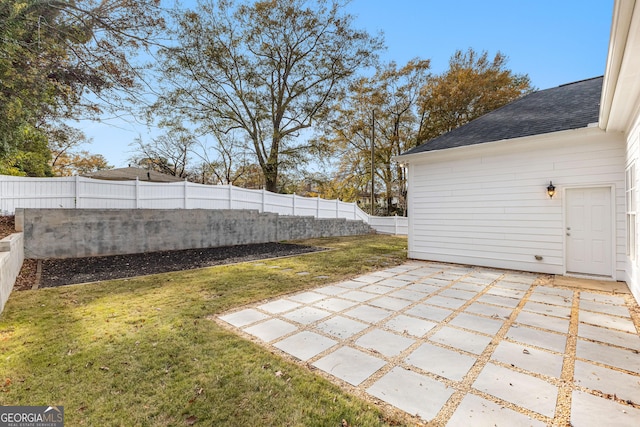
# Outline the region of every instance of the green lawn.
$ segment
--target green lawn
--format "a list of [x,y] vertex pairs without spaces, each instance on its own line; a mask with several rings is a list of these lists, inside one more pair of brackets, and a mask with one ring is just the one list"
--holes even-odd
[[[329,247],[331,251],[261,262],[262,266],[249,263],[91,284],[13,293],[0,317],[0,405],[63,405],[67,426],[133,426],[218,425],[241,426],[339,426],[343,418],[352,426],[398,425],[398,420],[384,415],[375,406],[345,393],[326,380],[218,326],[210,317],[235,307],[402,263],[406,257],[406,239],[390,236],[363,236],[359,237],[308,240],[300,243]],[[275,264],[283,269],[267,268]],[[311,274],[298,275],[302,270]]]

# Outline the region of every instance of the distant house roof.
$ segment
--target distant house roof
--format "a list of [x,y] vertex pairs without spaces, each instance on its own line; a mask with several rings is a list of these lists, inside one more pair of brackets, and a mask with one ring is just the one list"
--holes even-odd
[[591,124],[597,124],[599,116],[599,107],[603,81],[603,77],[596,77],[529,94],[470,122],[406,152],[403,155],[467,146],[489,142],[504,140],[586,127]]
[[154,171],[141,168],[129,167],[124,168],[106,169],[84,175],[86,177],[105,180],[136,180],[136,177],[139,181],[160,182],[181,182],[185,180],[175,176],[169,175]]

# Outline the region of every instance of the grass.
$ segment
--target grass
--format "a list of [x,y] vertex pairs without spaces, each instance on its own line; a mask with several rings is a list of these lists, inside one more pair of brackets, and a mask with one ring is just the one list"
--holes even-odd
[[[364,236],[308,240],[300,243],[329,247],[331,251],[255,263],[248,263],[114,281],[13,293],[0,317],[0,405],[64,405],[66,425],[136,426],[217,425],[242,426],[339,426],[344,418],[351,426],[373,426],[396,425],[398,420],[386,417],[377,407],[344,392],[328,381],[226,330],[207,318],[235,307],[284,294],[337,281],[403,262],[406,256],[406,239],[389,236]],[[311,274],[298,275],[302,270]]]

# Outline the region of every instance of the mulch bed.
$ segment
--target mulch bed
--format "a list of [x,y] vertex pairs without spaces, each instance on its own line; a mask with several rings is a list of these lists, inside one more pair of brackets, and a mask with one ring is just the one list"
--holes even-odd
[[[41,271],[38,287],[53,287],[65,285],[126,278],[146,275],[201,268],[234,263],[296,255],[324,250],[323,248],[300,245],[279,243],[265,243],[200,249],[155,252],[138,254],[62,259],[49,259],[41,261]],[[25,260],[23,266],[14,286],[14,290],[32,289],[38,280],[37,260]],[[0,239],[15,232],[13,216],[0,216]]]
[[234,263],[302,254],[324,250],[323,248],[292,244],[274,243],[265,243],[211,248],[156,252],[138,254],[62,259],[48,259],[42,261],[42,271],[39,287],[51,287],[74,284],[125,278],[145,275],[201,268]]

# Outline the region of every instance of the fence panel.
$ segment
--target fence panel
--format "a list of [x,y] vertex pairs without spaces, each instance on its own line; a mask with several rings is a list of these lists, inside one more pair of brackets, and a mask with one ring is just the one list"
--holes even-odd
[[0,185],[0,212],[10,214],[14,213],[16,208],[74,208],[76,195],[75,186],[75,178],[71,177],[61,178],[29,178],[23,177],[1,176]]
[[303,197],[294,195],[293,202],[293,215],[300,216],[311,216],[316,217],[318,209],[318,198]]
[[76,182],[77,187],[75,208],[102,209],[128,209],[137,208],[136,199],[136,181],[106,181],[102,183],[97,180],[81,177],[77,177]]
[[261,212],[265,212],[263,200],[263,191],[259,190],[246,189],[232,186],[225,186],[225,187],[229,193],[228,200],[229,209],[240,209],[257,210]]
[[293,200],[292,195],[288,195],[266,192],[265,193],[265,200],[264,207],[265,211],[277,213],[281,215],[293,215]]
[[375,229],[378,232],[386,234],[403,235],[408,235],[408,217],[400,217],[396,216],[392,217],[385,217],[369,216],[369,225]]
[[225,185],[212,186],[187,182],[161,183],[134,181],[110,181],[79,177],[43,178],[32,178],[5,176],[0,176],[0,214],[13,214],[16,208],[71,208],[126,209],[140,208],[155,209],[244,209],[277,213],[283,215],[312,216],[319,218],[342,218],[360,220],[368,223],[379,232],[406,235],[408,230],[407,217],[371,217],[363,211],[354,203],[273,193],[262,190],[247,189]]
[[188,183],[187,189],[188,195],[188,207],[192,209],[209,209],[216,210],[229,208],[229,186],[214,185],[207,185],[192,183]]

